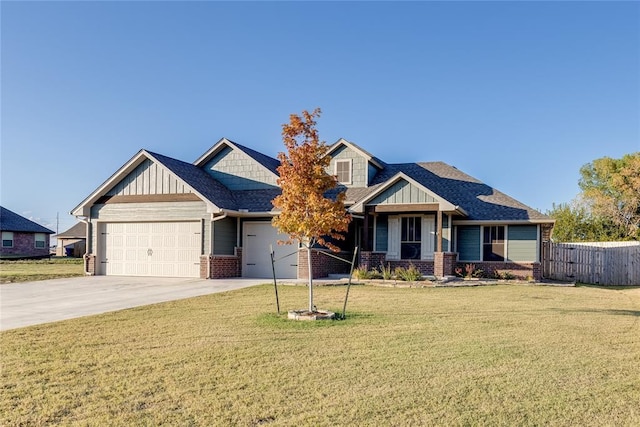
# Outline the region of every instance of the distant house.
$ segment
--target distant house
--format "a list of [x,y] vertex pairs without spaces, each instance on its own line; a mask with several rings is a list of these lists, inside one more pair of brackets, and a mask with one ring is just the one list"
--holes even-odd
[[57,240],[56,256],[65,256],[78,258],[83,256],[86,250],[86,223],[79,222],[64,232],[54,236]]
[[[198,277],[204,278],[249,277],[271,277],[270,246],[276,251],[276,275],[281,278],[304,278],[308,273],[306,256],[296,253],[296,247],[276,245],[278,240],[287,240],[271,224],[271,219],[279,214],[270,201],[280,193],[277,168],[280,161],[224,138],[191,164],[142,149],[76,207],[70,214],[88,222],[86,268],[87,274]],[[351,142],[341,139],[327,149],[332,161],[326,172],[337,177],[340,189],[346,191],[346,209],[354,216],[345,240],[341,242],[342,256],[350,260],[355,246],[359,247],[359,263],[371,268],[415,265],[425,275],[446,276],[455,274],[455,270],[473,264],[488,274],[503,272],[540,278],[542,242],[549,239],[554,223],[552,219],[443,162],[389,164],[375,157]],[[314,273],[320,277],[345,270],[342,263],[316,253]]]
[[13,212],[3,207],[0,207],[0,227],[2,238],[2,243],[0,249],[0,258],[37,258],[49,256],[50,235],[55,232]]

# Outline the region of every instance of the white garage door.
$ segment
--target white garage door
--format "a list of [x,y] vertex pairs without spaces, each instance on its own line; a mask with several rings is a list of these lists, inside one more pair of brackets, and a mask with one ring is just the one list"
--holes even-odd
[[[296,251],[298,245],[278,245],[277,240],[287,240],[287,236],[281,234],[272,226],[270,222],[245,222],[243,225],[243,257],[242,276],[254,278],[272,278],[273,276],[270,254],[270,245],[274,250],[276,259],[283,257]],[[280,279],[289,278],[297,278],[297,254],[293,254],[277,261],[275,265],[276,277]]]
[[103,223],[99,228],[101,274],[112,275],[139,276],[189,277],[199,277],[199,260],[201,249],[201,222],[153,222],[151,223]]

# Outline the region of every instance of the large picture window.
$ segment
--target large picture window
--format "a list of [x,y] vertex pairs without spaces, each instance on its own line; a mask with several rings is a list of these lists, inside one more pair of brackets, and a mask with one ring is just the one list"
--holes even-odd
[[483,245],[483,261],[504,261],[505,257],[505,226],[484,226]]
[[421,259],[421,238],[422,234],[421,225],[421,217],[416,216],[414,217],[402,217],[401,222],[401,259]]

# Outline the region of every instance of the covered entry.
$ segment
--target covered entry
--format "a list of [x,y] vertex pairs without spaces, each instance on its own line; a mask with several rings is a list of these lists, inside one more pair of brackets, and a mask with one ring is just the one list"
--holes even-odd
[[114,223],[100,223],[98,228],[99,254],[98,258],[100,274],[111,275],[140,276],[189,277],[199,277],[199,272],[202,235],[200,222],[150,222]]
[[[242,276],[252,278],[271,278],[273,275],[270,254],[270,246],[272,245],[275,253],[275,257],[279,258],[295,251],[298,246],[294,244],[290,245],[278,245],[277,240],[287,240],[287,236],[279,233],[269,222],[243,222],[243,251]],[[280,260],[275,264],[276,270],[276,277],[280,279],[286,278],[290,279],[297,278],[297,255],[293,255]]]

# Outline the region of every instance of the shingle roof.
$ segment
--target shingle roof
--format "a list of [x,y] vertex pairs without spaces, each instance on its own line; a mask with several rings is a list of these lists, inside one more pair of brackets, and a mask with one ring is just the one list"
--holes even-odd
[[73,239],[86,238],[86,223],[79,222],[67,230],[63,232],[56,235],[55,237],[58,238]]
[[229,141],[246,154],[251,157],[266,168],[275,174],[279,175],[276,168],[280,166],[280,161],[276,159],[244,146],[233,141]]
[[238,207],[235,199],[232,193],[229,189],[209,175],[206,171],[192,164],[159,154],[147,152],[161,163],[212,203],[222,209],[236,210]]
[[388,164],[386,168],[377,175],[372,183],[374,186],[382,184],[400,172],[402,172],[433,192],[455,205],[459,206],[469,214],[467,219],[488,221],[499,220],[549,220],[549,217],[476,179],[443,162],[426,162],[422,163]]
[[[424,162],[420,163],[384,164],[384,169],[380,170],[369,187],[355,188],[346,188],[346,199],[348,204],[359,202],[365,199],[401,172],[445,200],[461,208],[468,214],[466,220],[491,221],[549,220],[549,217],[443,162]],[[159,154],[146,151],[152,156],[209,201],[220,208],[237,211],[243,209],[253,212],[270,212],[274,209],[271,201],[282,191],[278,188],[255,190],[231,191],[201,168],[192,164]],[[231,143],[265,167],[276,174],[280,161],[229,140]],[[345,188],[339,188],[326,193],[330,198]]]
[[27,232],[53,234],[55,232],[11,211],[10,210],[0,206],[0,230],[4,231]]
[[249,190],[237,191],[233,193],[237,203],[238,209],[246,209],[252,212],[270,212],[275,208],[271,202],[277,195],[281,194],[281,190],[277,187],[272,189]]

